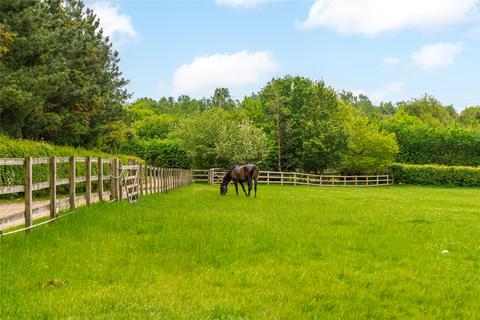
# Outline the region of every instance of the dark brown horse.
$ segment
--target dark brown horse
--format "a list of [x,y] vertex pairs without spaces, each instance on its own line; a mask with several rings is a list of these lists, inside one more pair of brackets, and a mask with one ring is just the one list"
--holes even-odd
[[[238,184],[239,182],[246,196],[250,196],[250,193],[253,185],[254,185],[255,197],[256,197],[257,186],[259,174],[259,170],[257,166],[253,164],[249,164],[241,166],[237,165],[230,169],[223,179],[222,183],[220,187],[220,194],[225,196],[228,190],[227,187],[230,182],[233,181],[236,191],[238,197]],[[248,195],[243,184],[244,182],[248,182]]]

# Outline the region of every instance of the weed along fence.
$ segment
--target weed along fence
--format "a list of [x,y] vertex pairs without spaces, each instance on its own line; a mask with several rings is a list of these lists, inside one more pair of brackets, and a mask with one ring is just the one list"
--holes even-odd
[[[67,209],[73,209],[80,205],[90,206],[93,202],[108,201],[121,201],[127,198],[130,203],[136,201],[140,195],[162,193],[192,183],[191,170],[179,169],[159,168],[137,163],[133,160],[129,160],[124,166],[118,158],[107,159],[88,157],[61,157],[39,158],[26,157],[28,158],[0,158],[0,172],[4,178],[0,184],[0,195],[10,195],[14,198],[23,196],[24,201],[11,203],[7,209],[0,212],[0,229],[24,224],[24,228],[28,230],[33,227],[33,219],[49,216],[49,219],[41,224],[56,220],[60,211]],[[34,192],[38,192],[41,200],[34,202]],[[5,186],[6,176],[10,178],[9,184]]]
[[[393,179],[388,175],[357,175],[353,176],[333,175],[322,175],[291,172],[265,171],[260,171],[259,179],[259,183],[268,184],[293,185],[324,186],[356,186],[360,187],[365,186],[384,186],[393,184]],[[193,170],[192,174],[194,182],[208,182],[210,185],[221,182],[226,172],[225,170],[211,169],[209,170]]]

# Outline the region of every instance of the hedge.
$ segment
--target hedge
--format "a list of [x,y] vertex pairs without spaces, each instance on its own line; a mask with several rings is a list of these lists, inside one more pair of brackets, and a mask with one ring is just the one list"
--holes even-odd
[[149,140],[147,144],[146,142],[143,156],[148,163],[158,167],[179,168],[191,168],[191,160],[187,153],[181,149],[177,142],[170,140],[165,140],[155,139],[153,140]]
[[[26,140],[19,140],[13,139],[0,135],[0,158],[23,158],[29,156],[36,158],[56,156],[61,157],[73,156],[82,157],[89,156],[94,157],[111,158],[113,155],[99,151],[63,146],[57,146],[42,142]],[[0,186],[15,185],[20,185],[24,184],[24,170],[22,166],[0,166]],[[33,167],[33,182],[48,181],[49,173],[49,165],[40,164]],[[69,163],[59,163],[57,166],[57,179],[68,178]],[[127,163],[128,159],[134,159],[142,163],[144,161],[138,157],[123,155],[116,155],[123,163]],[[85,163],[78,163],[76,167],[77,175],[81,176],[85,174]],[[92,174],[95,175],[97,171],[96,165],[92,165]],[[103,171],[108,173],[108,167],[106,164]],[[66,188],[65,185],[63,188],[59,188],[60,193]],[[82,185],[80,185],[78,190],[82,191]]]
[[458,186],[466,186],[473,187],[480,186],[480,168],[476,167],[458,166],[428,165],[417,165],[396,163],[390,166],[390,171],[393,176],[396,183],[401,183],[421,185],[435,185]]
[[157,139],[143,140],[134,138],[129,140],[122,145],[121,150],[138,156],[143,158],[147,164],[159,167],[176,168],[182,168],[184,169],[191,168],[191,159],[185,151],[180,146],[177,140],[163,139]]

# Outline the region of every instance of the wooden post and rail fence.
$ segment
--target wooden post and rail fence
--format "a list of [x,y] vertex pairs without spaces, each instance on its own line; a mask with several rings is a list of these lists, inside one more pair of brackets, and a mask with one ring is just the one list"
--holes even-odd
[[[87,207],[93,203],[107,200],[112,201],[121,201],[125,198],[132,202],[136,200],[139,196],[157,193],[165,193],[173,189],[192,183],[191,170],[183,169],[160,168],[137,163],[133,160],[129,160],[125,166],[118,158],[105,159],[93,157],[61,157],[39,158],[25,157],[27,158],[0,158],[0,167],[11,166],[23,167],[24,178],[22,184],[4,186],[0,186],[0,195],[24,193],[24,210],[10,213],[4,217],[0,217],[0,225],[6,223],[18,220],[23,218],[25,230],[32,228],[34,218],[40,216],[42,217],[49,212],[49,221],[55,220],[61,210],[76,208],[80,203],[84,203]],[[48,189],[49,199],[48,203],[36,207],[33,198],[33,192]],[[48,181],[34,182],[35,167],[39,165],[48,166]],[[57,199],[59,186],[68,186],[68,194],[66,198],[61,200]],[[67,177],[58,179],[58,165],[68,166],[68,172]],[[78,177],[77,170],[82,163],[85,175]],[[83,195],[76,195],[79,188],[85,191]]]
[[[392,185],[394,183],[393,178],[388,175],[328,175],[312,174],[293,172],[265,171],[260,171],[259,179],[258,182],[264,184],[296,185],[319,186],[342,186],[365,187],[372,187]],[[192,170],[192,176],[193,182],[207,182],[211,185],[221,182],[226,172],[225,170],[217,169],[211,169],[207,170]]]

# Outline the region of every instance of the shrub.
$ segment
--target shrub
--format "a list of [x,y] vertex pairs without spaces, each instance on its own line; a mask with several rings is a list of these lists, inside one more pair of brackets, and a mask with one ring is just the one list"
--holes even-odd
[[154,139],[143,143],[144,147],[144,151],[143,156],[147,163],[158,167],[177,168],[191,168],[191,163],[190,158],[187,153],[183,151],[177,142],[173,140],[162,139]]
[[437,185],[460,186],[470,186],[468,187],[480,186],[480,168],[475,167],[457,166],[427,165],[417,165],[396,163],[390,166],[391,174],[394,176],[395,182],[422,185]]
[[[56,156],[61,157],[74,156],[83,157],[87,156],[107,158],[114,157],[112,155],[98,151],[62,146],[56,146],[43,142],[39,142],[27,140],[16,140],[0,135],[0,158],[22,158],[30,156],[37,158],[42,157],[47,157]],[[0,166],[0,186],[13,185],[20,185],[24,184],[24,170],[22,166]],[[37,164],[33,166],[33,182],[48,181],[49,175],[49,165],[45,164]],[[57,178],[60,179],[68,177],[69,163],[59,163],[57,166]],[[77,172],[77,176],[81,176],[85,174],[85,163],[78,163],[76,167]],[[135,159],[140,162],[144,162],[139,158],[123,155],[117,155],[123,163],[127,163],[128,159]],[[92,174],[95,175],[97,171],[97,166],[92,164]],[[104,174],[108,174],[108,165],[104,166]],[[65,187],[58,189],[61,193]]]

